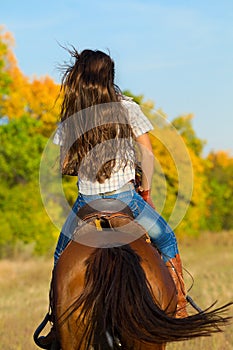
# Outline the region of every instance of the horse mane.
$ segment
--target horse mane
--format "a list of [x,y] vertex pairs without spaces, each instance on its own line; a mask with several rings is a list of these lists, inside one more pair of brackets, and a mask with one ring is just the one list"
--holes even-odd
[[[226,310],[230,303],[212,311],[207,310],[204,312],[182,319],[177,319],[166,315],[166,310],[161,310],[158,302],[154,297],[149,283],[140,263],[142,258],[128,245],[124,245],[119,247],[105,248],[96,248],[86,261],[85,285],[82,293],[66,312],[65,317],[62,322],[65,322],[76,310],[81,309],[76,321],[78,330],[81,326],[82,332],[82,337],[78,341],[77,350],[82,348],[89,349],[90,345],[95,350],[109,350],[113,348],[108,339],[109,334],[113,340],[118,338],[125,349],[131,349],[133,344],[137,341],[156,344],[184,340],[201,336],[208,336],[212,333],[222,331],[219,327],[228,323],[229,318],[221,316],[222,311]],[[131,344],[129,348],[127,344]]]

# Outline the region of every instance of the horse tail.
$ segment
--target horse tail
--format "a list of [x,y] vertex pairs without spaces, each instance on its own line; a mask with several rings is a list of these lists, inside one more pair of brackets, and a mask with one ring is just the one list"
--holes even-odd
[[79,298],[73,303],[70,313],[73,313],[76,309],[81,309],[77,322],[77,327],[82,327],[83,331],[83,336],[80,340],[78,350],[85,343],[87,350],[92,344],[92,348],[96,350],[104,349],[108,350],[115,348],[113,345],[114,339],[119,339],[124,349],[127,349],[127,344],[133,344],[137,341],[156,344],[184,340],[201,336],[208,336],[213,333],[221,331],[220,327],[228,323],[230,317],[223,317],[222,314],[231,303],[212,311],[208,310],[182,319],[178,319],[167,316],[159,307],[155,302],[151,292],[150,287],[140,263],[140,258],[128,244],[120,247],[106,248],[97,248],[90,257],[86,261],[87,266],[85,278],[85,287],[83,292]]

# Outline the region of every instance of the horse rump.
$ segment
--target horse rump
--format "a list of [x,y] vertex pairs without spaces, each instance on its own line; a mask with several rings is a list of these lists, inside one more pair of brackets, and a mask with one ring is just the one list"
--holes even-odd
[[141,258],[128,244],[119,247],[105,248],[96,248],[86,261],[86,268],[84,288],[82,293],[66,312],[63,323],[74,313],[78,315],[76,321],[77,329],[82,329],[82,335],[77,341],[77,350],[81,349],[108,350],[118,348],[114,344],[115,340],[120,343],[123,349],[137,349],[136,344],[164,344],[168,342],[180,341],[202,336],[207,336],[222,330],[222,326],[228,325],[230,319],[225,314],[232,302],[213,310],[208,309],[183,319],[177,319],[166,314],[166,310],[162,310],[156,301],[145,273],[141,265]]

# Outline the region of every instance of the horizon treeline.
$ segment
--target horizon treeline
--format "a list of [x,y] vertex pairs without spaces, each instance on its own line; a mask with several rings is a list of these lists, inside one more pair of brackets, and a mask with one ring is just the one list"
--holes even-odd
[[[0,207],[1,211],[0,222],[1,227],[0,242],[0,258],[11,256],[21,249],[28,248],[32,254],[51,254],[53,250],[59,232],[48,216],[42,202],[39,181],[39,171],[42,154],[49,138],[56,128],[58,122],[60,99],[59,95],[60,87],[50,76],[30,78],[24,75],[17,64],[17,60],[13,52],[14,41],[13,36],[2,28],[0,32],[0,189]],[[171,217],[175,206],[181,219],[175,230],[178,237],[187,237],[196,235],[205,230],[216,232],[233,229],[233,219],[232,215],[233,201],[233,156],[226,151],[222,150],[210,152],[207,156],[203,156],[205,141],[200,139],[193,128],[192,121],[193,117],[192,113],[178,116],[170,123],[166,122],[167,118],[164,112],[156,109],[153,101],[145,101],[143,95],[135,96],[129,91],[124,91],[127,95],[132,96],[155,126],[156,131],[150,135],[156,162],[152,194],[156,207],[167,220]],[[77,194],[77,189],[73,178],[64,176],[63,181],[64,190],[67,201],[72,205]],[[192,183],[192,192],[184,185]],[[170,135],[174,135],[174,146],[170,141]],[[54,215],[59,215],[59,210],[54,207]],[[183,143],[181,149],[177,146],[181,139]],[[183,152],[188,154],[188,159],[183,159]],[[165,135],[165,143],[159,135]],[[189,167],[184,164],[190,159]]]

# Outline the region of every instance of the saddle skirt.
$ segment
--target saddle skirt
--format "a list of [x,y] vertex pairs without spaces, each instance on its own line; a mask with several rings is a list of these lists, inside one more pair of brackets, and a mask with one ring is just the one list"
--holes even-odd
[[130,243],[144,236],[148,237],[147,233],[142,226],[135,222],[132,212],[128,206],[123,202],[117,199],[109,198],[104,199],[97,199],[87,204],[79,210],[77,215],[79,219],[79,224],[75,230],[73,236],[73,240],[85,245],[101,248],[115,247]]

